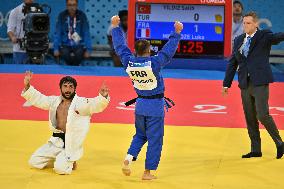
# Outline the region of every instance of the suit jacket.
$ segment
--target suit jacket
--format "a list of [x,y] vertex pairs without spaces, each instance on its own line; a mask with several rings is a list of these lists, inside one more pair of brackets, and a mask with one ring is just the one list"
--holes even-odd
[[229,60],[226,71],[225,77],[223,83],[223,87],[231,87],[232,82],[235,74],[238,68],[238,75],[239,87],[242,89],[246,89],[248,86],[248,74],[254,86],[266,85],[273,82],[273,77],[271,68],[269,62],[269,57],[272,44],[273,45],[279,44],[280,42],[284,40],[284,33],[273,33],[269,30],[257,30],[254,36],[252,37],[248,55],[247,57],[243,56],[239,51],[243,43],[245,37],[247,37],[245,33],[235,38],[234,42],[234,46],[232,55]]

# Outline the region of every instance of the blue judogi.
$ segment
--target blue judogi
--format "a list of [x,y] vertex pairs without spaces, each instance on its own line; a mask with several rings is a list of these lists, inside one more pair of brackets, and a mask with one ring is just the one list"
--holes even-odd
[[163,97],[160,98],[148,99],[142,97],[148,97],[163,94],[165,90],[164,81],[160,71],[165,65],[169,63],[171,59],[174,55],[178,45],[181,35],[177,33],[172,33],[169,38],[169,40],[159,52],[156,56],[142,57],[135,57],[127,46],[121,28],[117,27],[112,30],[113,43],[115,51],[120,57],[122,63],[125,69],[132,81],[138,97],[136,101],[135,116],[135,121],[136,133],[134,136],[130,147],[127,153],[135,157],[136,159],[143,145],[148,141],[148,145],[146,157],[146,163],[145,168],[149,170],[156,170],[159,163],[163,143],[164,127],[164,111],[165,101]]

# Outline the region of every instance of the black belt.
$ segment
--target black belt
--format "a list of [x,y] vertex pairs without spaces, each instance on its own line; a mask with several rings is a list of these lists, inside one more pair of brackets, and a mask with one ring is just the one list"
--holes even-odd
[[164,93],[160,93],[162,94],[158,94],[150,96],[144,96],[138,95],[138,97],[130,100],[126,102],[125,101],[125,106],[128,106],[134,104],[136,102],[137,98],[150,99],[159,99],[164,98],[166,103],[167,107],[170,108],[173,106],[175,106],[175,103],[171,99],[164,96]]
[[58,137],[62,139],[64,143],[63,149],[65,146],[65,133],[53,133],[52,136],[54,137]]

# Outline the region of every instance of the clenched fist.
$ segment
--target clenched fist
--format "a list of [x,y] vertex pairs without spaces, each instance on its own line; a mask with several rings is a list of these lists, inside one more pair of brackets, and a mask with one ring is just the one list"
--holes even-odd
[[111,23],[113,28],[118,27],[120,23],[120,19],[118,15],[116,15],[111,18]]
[[180,34],[183,29],[183,24],[181,22],[177,21],[176,20],[174,25],[175,29],[175,32]]

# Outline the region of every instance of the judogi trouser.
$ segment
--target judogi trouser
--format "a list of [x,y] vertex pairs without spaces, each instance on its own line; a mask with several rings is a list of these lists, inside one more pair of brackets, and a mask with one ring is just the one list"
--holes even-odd
[[59,174],[71,174],[73,167],[73,165],[74,161],[69,161],[65,154],[64,143],[62,139],[58,137],[54,137],[52,136],[47,143],[42,146],[33,153],[29,161],[30,165],[35,168],[42,169],[48,166],[49,165],[54,164],[54,171]]
[[133,138],[132,142],[128,151],[128,154],[132,155],[135,160],[138,156],[138,155],[142,148],[145,143],[148,142],[147,152],[146,155],[145,168],[149,170],[156,170],[158,166],[160,160],[163,143],[164,129],[164,117],[157,117],[149,116],[137,115],[136,113],[135,117],[135,121],[136,133]]

